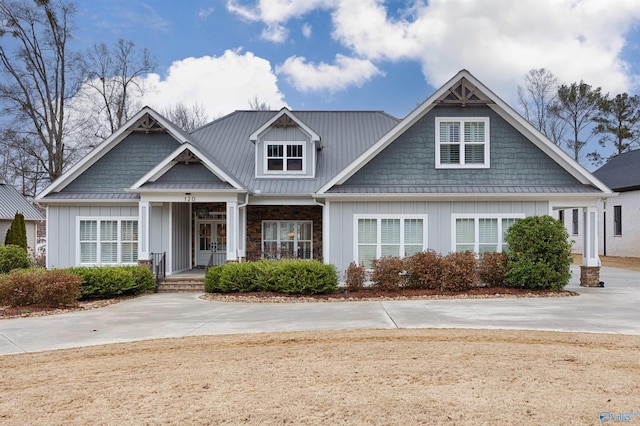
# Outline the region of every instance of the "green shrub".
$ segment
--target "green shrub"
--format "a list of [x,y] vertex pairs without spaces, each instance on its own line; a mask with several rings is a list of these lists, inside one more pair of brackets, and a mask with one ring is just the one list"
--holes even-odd
[[337,291],[337,274],[334,265],[325,265],[318,261],[298,260],[288,260],[270,261],[262,260],[257,262],[251,262],[233,263],[210,268],[205,275],[205,288],[207,292],[219,292],[223,293],[234,292],[271,291],[292,294],[317,294]]
[[0,273],[7,273],[14,269],[19,269],[28,268],[32,265],[30,259],[26,250],[19,246],[15,245],[8,245],[4,246],[0,246]]
[[468,291],[477,278],[477,261],[474,253],[467,251],[464,252],[453,252],[443,257],[441,261],[442,281],[442,290],[447,291]]
[[544,216],[532,216],[517,221],[509,229],[505,239],[509,246],[508,259],[509,270],[507,274],[507,279],[511,286],[524,288],[560,290],[567,285],[570,278],[570,266],[572,262],[571,247],[568,234],[562,222],[546,215]]
[[80,288],[81,278],[62,270],[28,269],[16,269],[6,274],[0,276],[0,304],[15,307],[34,305],[56,307],[75,303],[80,296]]
[[373,259],[371,263],[373,271],[371,277],[373,287],[378,289],[392,291],[401,289],[405,285],[404,276],[404,267],[403,260],[397,257],[386,257],[378,259]]
[[353,291],[363,289],[366,278],[365,280],[365,269],[364,265],[358,265],[353,260],[349,265],[344,274],[345,284],[346,288]]
[[26,231],[26,225],[24,217],[21,213],[16,213],[14,218],[6,234],[5,239],[5,245],[16,245],[24,249],[25,251],[28,250]]
[[485,252],[480,254],[478,265],[478,273],[480,281],[491,287],[505,286],[506,282],[506,277],[508,270],[508,261],[506,253]]
[[83,279],[81,287],[81,292],[82,298],[98,297],[99,298],[110,298],[122,295],[135,295],[155,289],[155,281],[152,272],[145,267],[131,266],[104,266],[102,267],[79,267],[65,269],[69,272],[79,276]]
[[438,253],[432,250],[428,250],[425,252],[420,252],[408,257],[404,259],[404,268],[406,272],[406,284],[408,288],[421,289],[441,289],[441,260],[442,256]]

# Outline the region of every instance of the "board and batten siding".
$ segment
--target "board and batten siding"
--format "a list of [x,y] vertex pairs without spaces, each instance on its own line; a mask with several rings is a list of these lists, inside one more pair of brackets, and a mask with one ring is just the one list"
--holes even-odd
[[329,225],[326,232],[330,234],[328,243],[329,255],[325,261],[336,266],[341,277],[350,262],[354,260],[354,215],[427,215],[427,247],[441,253],[447,253],[451,251],[452,245],[451,237],[452,231],[451,215],[456,214],[486,214],[490,216],[494,214],[523,214],[527,216],[548,214],[549,210],[548,202],[540,201],[450,202],[446,201],[430,202],[388,202],[327,202]]
[[78,217],[139,217],[137,203],[136,205],[98,206],[58,206],[52,205],[48,206],[47,224],[49,232],[47,236],[47,268],[63,268],[75,266],[76,258],[76,253],[78,242],[76,221]]
[[149,223],[149,251],[153,253],[168,253],[170,248],[170,215],[171,203],[163,203],[160,205],[152,205],[151,207]]
[[186,270],[191,268],[190,229],[190,205],[186,203],[172,203],[171,210],[171,220],[173,225],[171,231],[171,258],[170,262],[171,268],[171,273],[175,273],[179,271]]

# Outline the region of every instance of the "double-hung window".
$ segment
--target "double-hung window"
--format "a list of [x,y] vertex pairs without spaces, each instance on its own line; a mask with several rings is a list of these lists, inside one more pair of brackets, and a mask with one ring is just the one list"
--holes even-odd
[[614,210],[613,233],[616,236],[621,236],[622,234],[622,206],[618,205],[619,206],[614,206]]
[[270,142],[266,142],[266,173],[300,173],[304,172],[304,156],[305,144],[300,142],[276,143]]
[[312,245],[313,239],[313,221],[262,221],[262,232],[263,257],[269,259],[291,258],[312,259],[313,257]]
[[464,251],[470,251],[478,253],[487,252],[503,252],[507,250],[507,245],[505,241],[505,237],[508,229],[517,219],[525,217],[523,215],[452,215],[453,228],[452,233],[453,251],[461,252]]
[[131,264],[137,263],[138,253],[138,218],[78,218],[77,228],[78,242],[78,251],[77,260],[79,265],[108,265]]
[[354,220],[355,233],[354,237],[355,245],[354,250],[355,254],[354,259],[358,264],[363,265],[367,268],[371,268],[371,260],[384,257],[404,257],[427,249],[427,215],[385,215],[381,216],[363,215],[355,215]]
[[440,118],[436,119],[435,135],[436,139],[436,168],[489,168],[489,118]]

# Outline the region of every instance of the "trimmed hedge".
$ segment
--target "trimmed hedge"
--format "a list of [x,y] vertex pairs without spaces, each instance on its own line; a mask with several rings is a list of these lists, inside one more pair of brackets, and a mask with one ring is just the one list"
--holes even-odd
[[155,290],[155,280],[152,272],[147,267],[133,266],[104,266],[102,267],[78,267],[65,269],[66,271],[82,278],[81,291],[81,298],[88,298],[95,297],[102,298],[111,298],[122,295],[134,295]]
[[547,215],[542,216],[531,216],[517,221],[509,228],[505,239],[509,246],[508,259],[509,270],[507,274],[507,279],[511,286],[524,288],[560,290],[568,284],[571,275],[570,266],[572,262],[571,247],[568,234],[562,222]]
[[327,265],[315,260],[286,260],[272,261],[263,260],[256,262],[233,263],[210,268],[205,275],[205,291],[213,293],[267,291],[294,294],[308,295],[329,293],[337,291],[337,273],[334,265]]
[[81,278],[75,275],[62,270],[28,269],[15,269],[9,273],[0,275],[0,305],[7,305],[15,307],[34,305],[51,307],[55,307],[74,304],[80,296],[80,288]]
[[7,245],[5,246],[0,246],[0,273],[7,273],[14,269],[20,269],[29,268],[31,265],[31,261],[26,250],[17,245]]

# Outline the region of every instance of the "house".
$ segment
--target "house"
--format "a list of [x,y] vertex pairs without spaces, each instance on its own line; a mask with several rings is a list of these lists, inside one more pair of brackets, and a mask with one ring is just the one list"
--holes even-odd
[[604,225],[600,227],[600,255],[609,256],[640,257],[640,148],[618,155],[597,170],[593,174],[610,188],[618,193],[617,197],[601,202],[601,220]]
[[145,108],[40,194],[37,200],[47,206],[49,267],[80,265],[149,263],[156,253],[166,253],[167,275],[212,264],[259,258],[297,257],[321,259],[343,272],[351,261],[368,265],[373,257],[405,255],[430,248],[443,253],[459,250],[502,251],[505,231],[516,219],[531,215],[551,214],[558,208],[576,208],[583,214],[586,246],[595,248],[584,255],[584,277],[596,275],[587,285],[597,285],[597,202],[613,192],[563,152],[466,70],[462,70],[402,120],[378,111],[237,111],[187,134],[152,109]]
[[27,244],[30,249],[35,251],[37,246],[38,226],[44,219],[42,213],[30,202],[26,199],[11,185],[7,183],[1,175],[0,178],[0,245],[4,245],[5,237],[7,232],[11,225],[16,213],[22,213],[25,219],[27,239]]

